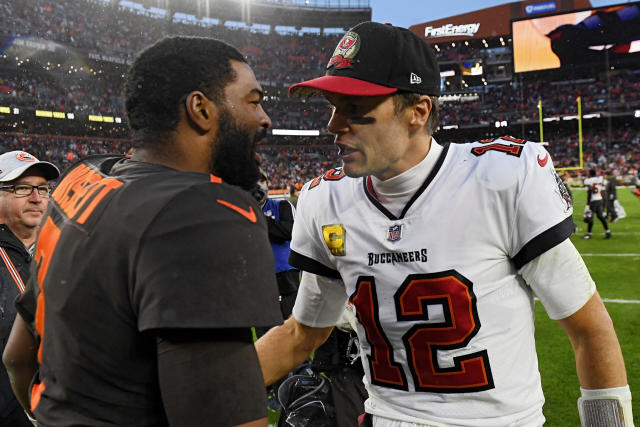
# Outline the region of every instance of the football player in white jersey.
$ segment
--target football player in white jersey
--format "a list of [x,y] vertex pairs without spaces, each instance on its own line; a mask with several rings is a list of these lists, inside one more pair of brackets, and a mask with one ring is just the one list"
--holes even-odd
[[289,262],[304,271],[293,314],[284,324],[269,331],[256,344],[266,384],[274,382],[307,357],[328,336],[348,300],[355,308],[368,398],[365,405],[367,425],[378,427],[440,426],[541,426],[544,422],[542,393],[534,340],[534,292],[550,315],[567,333],[573,346],[582,393],[578,406],[583,425],[632,426],[631,399],[623,358],[610,318],[581,257],[568,238],[573,230],[571,201],[543,145],[507,137],[467,144],[438,144],[431,136],[438,124],[439,69],[431,48],[407,29],[369,22],[357,25],[342,38],[329,62],[325,76],[291,86],[292,96],[324,95],[334,109],[327,129],[333,133],[343,165],[306,184],[300,194]]
[[[603,176],[598,176],[596,169],[589,169],[589,178],[584,180],[584,184],[587,189],[587,204],[588,208],[601,222],[605,230],[605,234],[604,238],[607,239],[611,237],[611,233],[604,212],[604,203],[603,196],[605,193],[606,187],[606,183]],[[594,221],[588,222],[588,232],[582,237],[589,240],[592,236],[592,232]]]

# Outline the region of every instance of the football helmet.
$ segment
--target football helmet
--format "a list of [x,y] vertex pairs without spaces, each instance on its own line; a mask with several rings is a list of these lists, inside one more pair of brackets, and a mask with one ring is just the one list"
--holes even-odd
[[268,198],[268,188],[261,182],[259,182],[250,190],[251,194],[261,208],[264,208]]
[[279,425],[289,427],[304,427],[308,426],[327,427],[335,426],[335,415],[330,394],[330,386],[327,378],[315,372],[306,365],[302,365],[295,373],[284,380],[278,389],[278,400],[282,407],[281,416]]
[[583,215],[583,220],[585,223],[589,223],[593,222],[593,212],[590,210],[585,210],[584,214]]

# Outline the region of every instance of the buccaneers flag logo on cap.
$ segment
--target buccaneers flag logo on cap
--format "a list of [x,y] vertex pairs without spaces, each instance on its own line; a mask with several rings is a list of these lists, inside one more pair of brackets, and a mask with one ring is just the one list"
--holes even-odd
[[327,69],[336,66],[336,68],[350,68],[352,64],[353,59],[357,53],[360,47],[360,38],[358,34],[352,31],[348,31],[343,37],[338,44],[327,66]]

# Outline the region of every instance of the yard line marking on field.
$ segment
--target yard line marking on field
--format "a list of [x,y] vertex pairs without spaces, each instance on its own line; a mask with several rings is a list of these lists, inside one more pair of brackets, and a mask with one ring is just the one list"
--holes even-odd
[[[602,298],[602,301],[606,303],[611,303],[632,304],[640,304],[640,300],[636,300],[618,299],[606,298]],[[539,298],[538,297],[534,297],[535,302],[540,302]]]
[[[634,231],[616,231],[615,229],[612,231],[612,235],[615,239],[615,236],[635,236],[640,235],[640,232]],[[578,238],[582,234],[586,233],[586,229],[583,229],[579,227],[575,237]],[[594,237],[596,240],[600,238],[598,233],[594,233]]]
[[603,302],[608,303],[613,303],[632,304],[640,304],[640,300],[634,300],[618,299],[602,298]]
[[585,256],[589,256],[596,257],[594,256],[611,257],[640,257],[640,253],[583,253],[581,254],[584,258]]

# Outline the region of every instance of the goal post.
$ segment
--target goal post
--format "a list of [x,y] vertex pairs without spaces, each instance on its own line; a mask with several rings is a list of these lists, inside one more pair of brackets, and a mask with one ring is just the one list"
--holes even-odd
[[[581,95],[576,98],[577,105],[578,115],[578,143],[579,165],[570,167],[554,168],[558,171],[575,170],[582,170],[584,166],[583,161],[583,143],[582,122],[581,99]],[[544,142],[543,125],[542,102],[540,98],[537,105],[538,109],[540,142]]]

